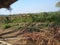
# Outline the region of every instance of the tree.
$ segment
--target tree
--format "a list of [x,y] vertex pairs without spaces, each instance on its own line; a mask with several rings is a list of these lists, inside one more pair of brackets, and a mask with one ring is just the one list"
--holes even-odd
[[56,8],[57,6],[60,10],[60,0],[58,3],[57,1]]
[[11,10],[10,5],[17,1],[18,0],[0,0],[0,9],[3,8],[7,8],[5,9]]
[[60,1],[55,5],[58,7],[60,7]]

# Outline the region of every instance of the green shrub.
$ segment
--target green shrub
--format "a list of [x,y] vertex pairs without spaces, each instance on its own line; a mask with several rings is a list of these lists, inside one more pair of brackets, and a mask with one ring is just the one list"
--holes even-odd
[[2,28],[6,29],[11,27],[11,26],[7,24],[3,24],[5,25],[2,25]]
[[44,27],[48,27],[49,26],[49,22],[45,22],[44,25]]

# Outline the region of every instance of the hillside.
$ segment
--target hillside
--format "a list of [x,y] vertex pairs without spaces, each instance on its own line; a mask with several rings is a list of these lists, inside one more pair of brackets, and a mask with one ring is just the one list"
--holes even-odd
[[58,12],[43,12],[43,13],[29,14],[20,14],[14,15],[4,16],[0,16],[0,42],[3,41],[8,43],[12,45],[60,45],[60,13]]

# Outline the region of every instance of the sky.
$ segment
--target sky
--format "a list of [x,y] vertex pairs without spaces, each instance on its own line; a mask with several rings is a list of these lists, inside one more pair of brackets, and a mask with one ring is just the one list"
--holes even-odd
[[4,8],[0,9],[0,14],[7,14],[5,15],[14,14],[18,14],[29,13],[33,13],[46,12],[57,11],[59,9],[56,7],[56,3],[60,1],[60,0],[18,0],[18,1],[12,4],[11,7],[12,8],[11,12],[8,10]]

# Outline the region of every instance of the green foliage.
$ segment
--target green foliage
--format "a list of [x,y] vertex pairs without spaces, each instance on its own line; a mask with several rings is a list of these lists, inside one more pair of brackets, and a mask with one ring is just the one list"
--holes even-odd
[[3,23],[11,23],[11,21],[10,17],[2,16],[0,16],[0,22]]
[[22,17],[20,18],[16,18],[11,21],[15,23],[17,22],[19,23],[22,22],[32,22],[32,19],[30,18]]
[[60,7],[60,1],[58,2],[57,2],[56,6],[59,7]]
[[43,26],[46,27],[50,26],[49,25],[49,22],[45,22]]
[[30,14],[30,15],[32,18],[33,22],[42,22],[46,21],[46,17],[48,16],[48,13],[44,12],[43,13],[35,14]]
[[56,13],[51,13],[53,14],[50,14],[47,18],[48,21],[53,22],[58,22],[56,23],[60,22],[60,14]]
[[[46,26],[50,23],[53,22],[57,24],[60,24],[60,12],[44,12],[42,13],[30,14],[20,15],[16,15],[5,17],[0,17],[0,22],[4,23],[8,23],[6,24],[11,23],[16,23],[29,22],[41,22],[45,23],[46,22],[45,26]],[[7,27],[9,26],[4,26]]]
[[7,24],[3,24],[1,27],[5,29],[12,27],[11,26]]

